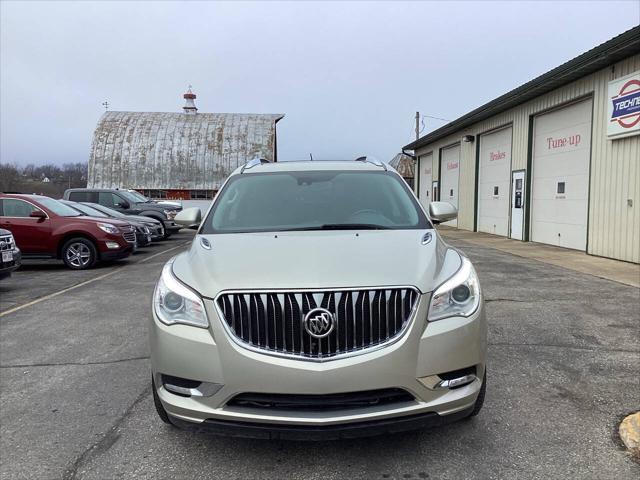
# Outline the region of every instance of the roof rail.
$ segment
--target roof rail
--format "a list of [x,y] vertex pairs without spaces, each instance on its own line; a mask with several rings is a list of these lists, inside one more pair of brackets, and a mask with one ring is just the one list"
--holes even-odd
[[265,164],[267,163],[271,163],[269,160],[257,157],[251,160],[250,160],[244,164],[240,172],[241,174],[243,173],[245,169],[249,169],[257,165]]
[[357,158],[356,157],[355,161],[358,161],[370,163],[376,166],[382,167],[387,172],[387,168],[385,164],[381,161],[372,157],[370,158],[366,156],[362,156]]

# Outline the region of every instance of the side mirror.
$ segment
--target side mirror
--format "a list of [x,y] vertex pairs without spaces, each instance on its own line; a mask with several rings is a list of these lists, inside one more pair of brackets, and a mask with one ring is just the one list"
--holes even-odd
[[190,228],[197,229],[201,222],[202,216],[200,209],[196,207],[188,208],[181,211],[175,216],[174,221],[178,224]]
[[34,210],[30,212],[29,217],[37,218],[42,219],[46,218],[46,214],[43,211],[39,210]]
[[429,213],[430,217],[434,224],[438,224],[444,222],[456,219],[458,215],[457,208],[448,202],[432,201],[429,205]]
[[130,204],[126,201],[122,200],[121,202],[115,203],[114,207],[115,206],[117,208],[128,209],[130,208]]

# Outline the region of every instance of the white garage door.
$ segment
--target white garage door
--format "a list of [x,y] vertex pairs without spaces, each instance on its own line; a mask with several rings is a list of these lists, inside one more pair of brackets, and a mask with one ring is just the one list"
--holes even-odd
[[[442,150],[441,165],[441,174],[440,172],[441,181],[440,200],[451,203],[457,208],[458,204],[459,167],[460,159],[460,145],[456,145]],[[457,227],[457,219],[444,224]]]
[[591,129],[592,101],[588,100],[534,118],[534,141],[532,174],[531,237],[533,241],[586,251]]
[[420,157],[419,188],[418,196],[421,203],[427,212],[431,199],[432,171],[433,164],[432,160],[434,155],[430,153]]
[[478,186],[478,231],[504,236],[509,236],[509,192],[510,180],[512,127],[480,136],[480,154]]

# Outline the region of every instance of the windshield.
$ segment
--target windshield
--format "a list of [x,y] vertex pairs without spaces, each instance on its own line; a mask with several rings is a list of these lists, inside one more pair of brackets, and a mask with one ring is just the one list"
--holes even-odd
[[146,197],[136,191],[129,190],[129,191],[125,192],[130,196],[136,199],[137,202],[150,202],[150,200]]
[[221,192],[213,208],[203,223],[201,233],[226,233],[309,230],[406,229],[423,229],[432,227],[405,183],[395,174],[379,171],[306,171],[302,172],[278,172],[234,176]]
[[88,206],[103,213],[109,217],[116,218],[123,218],[126,216],[125,215],[117,211],[107,207],[98,204],[88,203],[83,203],[83,204]]
[[68,206],[57,200],[46,197],[42,197],[38,196],[38,201],[41,205],[57,215],[65,217],[75,217],[83,215],[75,209]]
[[80,203],[67,204],[77,210],[81,212],[85,215],[95,217],[109,217],[102,212],[98,211],[98,210],[88,206]]
[[136,203],[145,202],[147,201],[144,197],[142,200],[132,193],[128,191],[120,190],[117,192],[127,200],[132,203]]

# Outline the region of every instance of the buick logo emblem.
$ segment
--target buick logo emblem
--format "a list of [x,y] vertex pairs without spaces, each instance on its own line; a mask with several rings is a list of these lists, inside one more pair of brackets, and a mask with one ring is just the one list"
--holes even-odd
[[322,308],[314,308],[305,315],[303,322],[306,332],[311,336],[319,339],[328,336],[332,331],[334,327],[334,318],[332,313],[326,309]]

